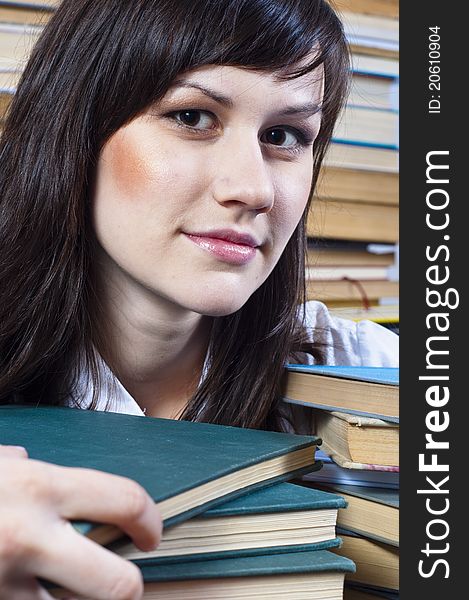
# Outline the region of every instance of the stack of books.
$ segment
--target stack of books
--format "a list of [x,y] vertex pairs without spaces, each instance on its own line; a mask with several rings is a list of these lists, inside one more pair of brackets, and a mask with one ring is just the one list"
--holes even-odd
[[[316,437],[243,429],[224,426],[56,407],[2,406],[0,410],[0,443],[25,446],[30,457],[66,466],[92,468],[132,478],[143,486],[159,506],[165,526],[162,542],[155,552],[141,552],[113,526],[81,522],[73,523],[78,531],[138,565],[145,580],[145,598],[176,598],[180,599],[235,598],[257,599],[280,594],[287,599],[343,599],[344,574],[354,572],[354,562],[331,551],[341,544],[335,532],[338,510],[346,506],[344,499],[338,494],[285,483],[321,466],[315,461]],[[50,586],[55,597],[68,597],[70,593]]]
[[351,558],[357,565],[356,573],[346,574],[346,598],[378,597],[397,598],[399,586],[399,406],[398,369],[388,369],[357,367],[334,367],[289,365],[284,390],[284,401],[309,406],[310,429],[322,439],[321,450],[315,454],[326,463],[321,470],[303,476],[303,484],[341,495],[348,503],[347,511],[339,510],[337,531],[344,543],[336,552]]
[[[351,313],[355,309],[354,320],[359,316],[359,309],[367,309],[373,306],[380,306],[386,304],[398,304],[399,284],[395,276],[398,266],[397,246],[393,244],[375,244],[337,239],[327,240],[315,238],[309,241],[306,265],[306,275],[308,298],[323,301],[332,309],[341,308],[349,308]],[[374,318],[371,313],[367,312],[365,318]],[[398,317],[398,311],[395,311],[394,317]],[[359,224],[361,228],[366,219]]]
[[[340,0],[333,4],[340,12],[352,51],[352,73],[351,90],[344,110],[335,128],[332,142],[324,162],[325,166],[319,180],[308,219],[307,231],[313,252],[318,242],[363,244],[378,243],[396,245],[399,237],[398,162],[398,99],[399,77],[398,52],[398,4],[392,0]],[[318,259],[307,273],[307,290],[309,299],[319,299],[331,307],[364,307],[398,301],[399,287],[397,268],[391,274],[371,261],[365,270],[349,262],[336,265],[333,272],[321,263],[323,255],[319,253]]]

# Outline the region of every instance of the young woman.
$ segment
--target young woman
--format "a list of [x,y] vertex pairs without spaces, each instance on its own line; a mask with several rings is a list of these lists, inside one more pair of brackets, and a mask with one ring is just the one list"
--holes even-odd
[[[371,323],[357,324],[332,320],[322,304],[305,301],[305,225],[311,194],[347,88],[348,56],[341,25],[329,5],[321,0],[64,0],[33,52],[11,108],[0,144],[0,403],[45,403],[270,429],[294,428],[295,418],[280,408],[282,368],[289,360],[335,364],[396,365],[396,336]],[[35,578],[43,577],[91,599],[139,598],[142,588],[139,572],[134,566],[75,533],[68,520],[87,517],[119,525],[144,550],[157,545],[162,523],[151,500],[135,483],[98,472],[62,468],[28,459],[23,449],[0,449],[0,588],[7,598],[50,598]]]

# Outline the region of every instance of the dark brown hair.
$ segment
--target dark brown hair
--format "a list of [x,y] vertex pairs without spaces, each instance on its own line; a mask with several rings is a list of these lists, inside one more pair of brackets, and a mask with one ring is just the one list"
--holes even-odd
[[[321,0],[109,0],[64,0],[33,50],[9,112],[0,144],[0,402],[61,404],[72,392],[80,355],[97,383],[91,408],[95,408],[100,381],[94,348],[101,349],[106,341],[99,338],[99,293],[92,269],[95,239],[90,223],[91,184],[101,149],[111,135],[163,96],[179,73],[204,65],[220,64],[273,72],[288,71],[288,79],[300,76],[322,64],[326,75],[322,125],[315,146],[313,187],[348,85],[349,58],[341,24],[328,3]],[[281,428],[278,404],[283,365],[304,340],[304,332],[297,318],[297,306],[305,300],[305,229],[307,209],[272,274],[238,312],[213,320],[207,375],[185,410],[182,418],[258,428]],[[320,360],[320,344],[306,348]]]

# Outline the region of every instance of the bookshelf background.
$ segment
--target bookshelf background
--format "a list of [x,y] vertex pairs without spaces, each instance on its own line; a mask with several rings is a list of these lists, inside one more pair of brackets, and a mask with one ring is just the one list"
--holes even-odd
[[335,0],[334,5],[343,18],[345,31],[352,51],[352,86],[345,110],[335,130],[332,144],[317,189],[308,223],[308,297],[323,300],[335,314],[355,319],[370,318],[398,332],[399,312],[398,226],[399,208],[398,181],[398,91],[399,83],[398,4],[397,0]]

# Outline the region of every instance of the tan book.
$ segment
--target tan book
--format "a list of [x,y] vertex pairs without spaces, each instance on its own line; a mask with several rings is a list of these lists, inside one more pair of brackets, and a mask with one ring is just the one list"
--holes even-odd
[[389,77],[399,77],[399,61],[394,58],[387,58],[372,56],[355,52],[352,56],[352,65],[353,71],[366,74],[386,76]]
[[307,236],[312,237],[318,237],[334,239],[396,243],[399,237],[399,210],[398,206],[364,203],[331,199],[327,200],[318,199],[313,200],[307,223]]
[[0,88],[0,123],[5,119],[11,100],[11,95],[9,94],[3,93]]
[[288,365],[283,382],[282,394],[285,401],[323,410],[352,413],[359,416],[378,418],[395,423],[399,423],[399,373],[397,368],[384,368],[353,366]]
[[325,157],[324,164],[328,166],[344,168],[381,171],[396,173],[398,172],[398,150],[381,148],[363,145],[338,143],[333,141],[330,145]]
[[370,56],[375,57],[399,60],[399,52],[396,50],[392,50],[375,46],[371,46],[358,44],[351,42],[351,49],[353,53],[369,54]]
[[340,494],[348,503],[347,509],[339,510],[337,525],[342,528],[376,541],[398,547],[399,543],[399,490],[365,486],[320,484],[319,487],[329,492]]
[[313,244],[308,249],[306,263],[309,267],[361,266],[374,267],[389,267],[393,265],[395,258],[392,252],[380,254],[370,252],[365,249],[356,249],[352,246],[347,247],[347,243],[342,247],[321,245],[321,246],[314,245],[314,239]]
[[351,462],[395,466],[399,466],[399,429],[398,425],[374,418],[369,418],[346,413],[315,410],[313,415],[314,431],[323,441],[322,450],[332,457],[339,465],[347,461]]
[[356,563],[356,573],[347,573],[346,580],[363,584],[364,585],[380,587],[395,590],[399,589],[399,549],[393,546],[373,541],[366,538],[340,532],[340,536],[343,541],[342,547],[332,550],[336,553],[351,559]]
[[359,281],[376,280],[388,278],[388,268],[384,266],[347,266],[318,266],[306,267],[306,279],[314,281],[340,281],[346,278]]
[[369,74],[367,75],[359,73],[353,72],[350,92],[347,100],[348,104],[382,110],[398,110],[399,79],[386,77]]
[[378,110],[364,106],[357,106],[347,105],[339,117],[334,129],[333,138],[336,141],[344,141],[358,143],[388,146],[396,149],[398,142],[398,134],[399,120],[397,112],[390,110]]
[[399,178],[397,173],[333,167],[326,167],[321,171],[315,196],[326,201],[331,198],[338,200],[346,200],[376,204],[388,204],[397,205],[399,201]]
[[61,0],[9,0],[9,4],[16,5],[19,7],[25,7],[33,5],[41,8],[52,9],[56,8],[60,4]]
[[399,54],[399,23],[397,19],[377,15],[373,15],[355,12],[351,12],[342,10],[341,15],[344,25],[345,33],[353,51],[388,57],[397,58]]
[[44,25],[49,21],[53,13],[49,10],[29,8],[25,6],[5,5],[0,5],[0,22],[5,23],[23,24]]
[[355,12],[388,17],[393,18],[398,18],[399,14],[399,0],[336,0],[333,5],[340,11],[346,11]]
[[350,306],[364,305],[369,304],[378,303],[384,299],[392,299],[396,301],[399,296],[399,282],[384,280],[369,280],[355,281],[351,280],[333,281],[325,281],[311,280],[307,282],[307,296],[308,300],[318,300],[327,304],[330,302],[335,302]]

